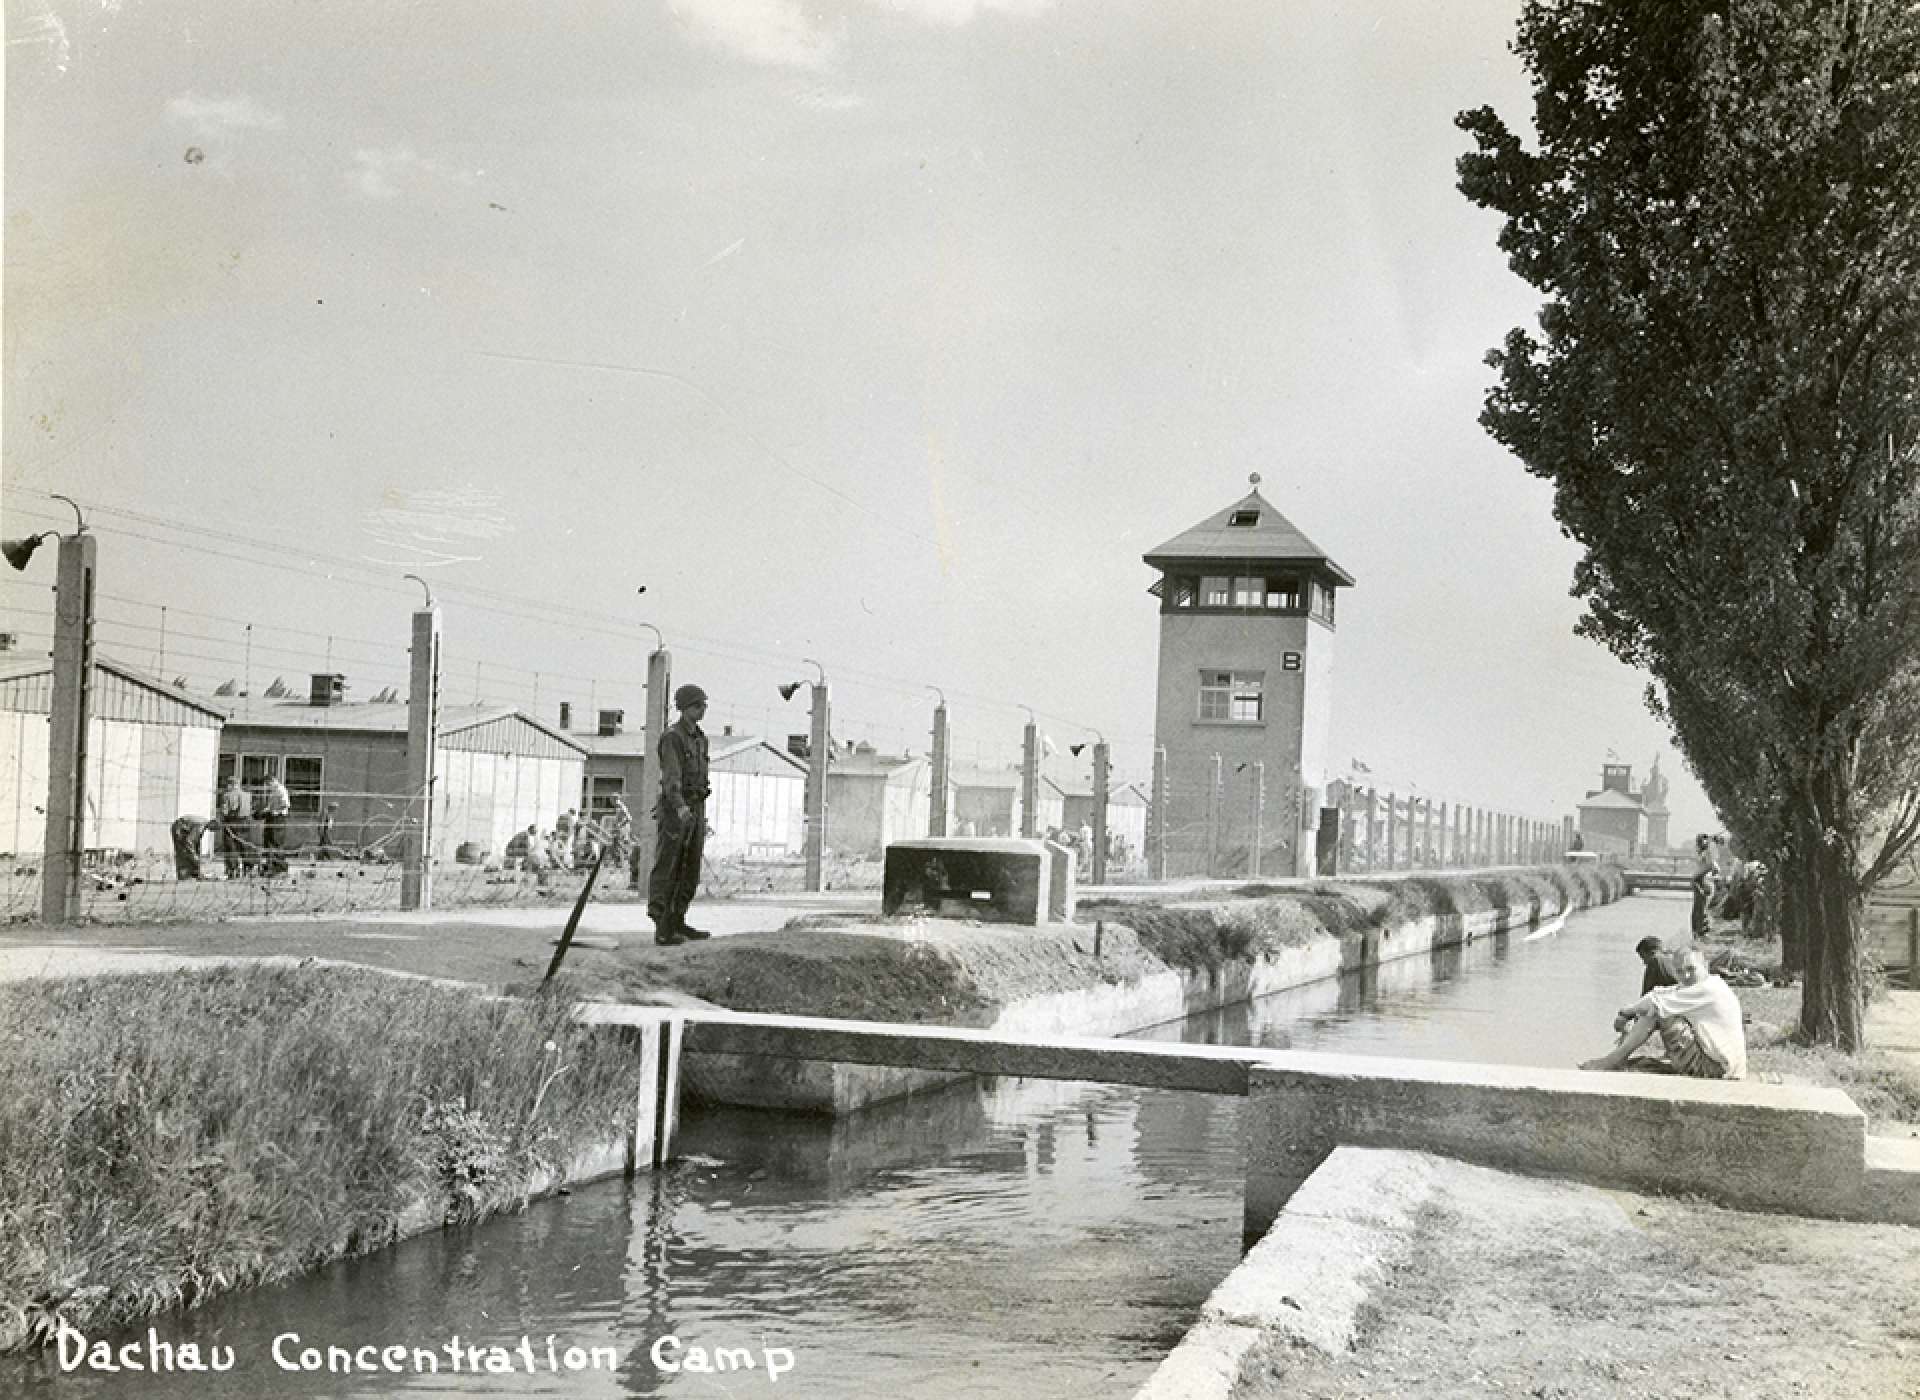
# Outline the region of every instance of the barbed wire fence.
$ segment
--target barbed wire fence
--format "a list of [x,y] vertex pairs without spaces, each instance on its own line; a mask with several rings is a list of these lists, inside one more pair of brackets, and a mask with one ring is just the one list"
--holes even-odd
[[[1164,827],[1151,828],[1148,839],[1167,879],[1262,879],[1294,875],[1303,866],[1315,874],[1377,874],[1538,863],[1563,859],[1571,837],[1571,819],[1540,817],[1482,803],[1465,802],[1402,782],[1379,783],[1345,774],[1317,792],[1288,778],[1270,780],[1257,764],[1222,765],[1213,773],[1169,775],[1160,798],[1167,816]],[[1314,846],[1301,854],[1296,846],[1309,832]]]
[[[211,740],[197,777],[184,739],[163,725],[115,723],[96,712],[89,729],[80,917],[103,922],[159,922],[349,914],[400,907],[405,842],[425,799],[396,783],[333,787],[335,773],[366,772],[364,736],[314,725],[279,745]],[[408,649],[400,643],[188,609],[102,590],[94,614],[97,661],[145,677],[149,690],[226,714],[278,699],[297,710],[308,677],[342,670],[398,708],[409,681]],[[433,863],[433,902],[441,906],[566,902],[576,896],[595,845],[620,840],[608,825],[588,820],[593,795],[582,775],[481,834],[450,818],[446,788],[435,811],[435,830],[479,838],[439,842]],[[34,580],[0,579],[0,729],[0,921],[21,922],[38,917],[48,775],[45,690],[35,712],[3,678],[44,668],[51,644],[52,587]],[[555,729],[562,696],[583,697],[590,727],[601,709],[644,711],[644,677],[534,670],[451,649],[442,656],[442,705],[510,708]],[[289,783],[286,846],[267,848],[259,815],[202,835],[191,852],[199,878],[184,878],[170,838],[176,819],[218,817],[218,790],[229,772],[242,778],[252,807],[267,776]],[[711,846],[702,889],[719,895],[801,889],[803,865],[797,834],[786,849]],[[839,710],[833,726],[835,761],[873,751],[925,760],[932,734],[854,710]],[[753,733],[778,750],[796,724],[788,713],[722,699],[707,721],[715,737]],[[951,748],[954,764],[999,774],[1018,770],[1018,732],[1009,724],[1004,739],[963,728]],[[824,874],[829,889],[878,885],[878,855],[833,847],[838,828],[830,821]],[[593,896],[610,902],[643,897],[619,867],[603,874]],[[924,762],[911,770],[908,807],[929,797],[930,775]],[[796,769],[777,796],[799,811],[802,780]],[[529,826],[545,857],[531,861],[513,844]],[[553,844],[564,813],[585,836]],[[1116,769],[1115,789],[1134,776]],[[1055,779],[1074,780],[1056,763]]]

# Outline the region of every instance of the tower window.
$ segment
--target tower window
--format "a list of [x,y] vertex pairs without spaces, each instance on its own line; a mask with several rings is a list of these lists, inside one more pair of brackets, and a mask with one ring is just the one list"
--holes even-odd
[[1300,586],[1298,580],[1292,577],[1280,576],[1265,579],[1264,606],[1271,610],[1291,612],[1298,611],[1300,606]]
[[1240,672],[1209,670],[1201,672],[1199,718],[1204,721],[1235,723],[1260,723],[1263,719],[1264,671]]
[[1171,588],[1170,605],[1175,608],[1191,608],[1195,605],[1196,595],[1196,579],[1191,576],[1169,576],[1168,582]]
[[1201,604],[1207,607],[1227,607],[1232,605],[1231,579],[1223,576],[1208,576],[1201,579]]
[[1229,518],[1228,524],[1233,527],[1252,527],[1257,525],[1260,517],[1259,509],[1240,509],[1232,512]]

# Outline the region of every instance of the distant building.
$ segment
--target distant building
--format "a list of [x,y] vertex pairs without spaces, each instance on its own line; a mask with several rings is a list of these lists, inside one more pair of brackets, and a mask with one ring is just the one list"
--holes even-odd
[[[713,791],[706,808],[710,831],[705,849],[710,855],[782,858],[799,854],[803,847],[805,763],[764,739],[723,732],[709,735],[710,779]],[[611,814],[615,799],[623,800],[636,821],[642,818],[644,782],[649,746],[644,730],[626,730],[623,711],[601,711],[593,734],[565,731],[571,715],[569,706],[561,705],[562,729],[587,754],[579,809],[594,821]]]
[[1667,851],[1669,813],[1665,804],[1669,783],[1660,773],[1656,757],[1644,790],[1634,789],[1631,765],[1612,761],[1603,765],[1601,788],[1589,792],[1578,808],[1579,833],[1586,850],[1624,856]]
[[1021,825],[1021,769],[953,763],[950,770],[949,787],[952,796],[953,814],[949,827],[950,834],[983,837],[1018,836]]
[[[210,702],[228,709],[219,747],[219,778],[235,772],[251,792],[273,776],[285,784],[291,799],[288,840],[295,849],[314,841],[322,809],[334,803],[334,844],[354,848],[374,847],[399,858],[403,824],[415,809],[407,778],[408,707],[404,702],[348,703],[340,677],[318,675],[307,699],[223,698]],[[506,705],[441,705],[436,785],[435,859],[449,863],[462,844],[499,858],[510,836],[533,825],[550,830],[561,813],[579,805],[587,754],[578,741]]]
[[925,837],[930,809],[931,766],[924,757],[886,755],[864,748],[834,756],[828,767],[827,802],[827,847],[838,854],[879,859],[891,841]]
[[1161,609],[1155,742],[1166,753],[1165,788],[1154,795],[1167,875],[1240,873],[1247,870],[1258,819],[1263,875],[1310,874],[1327,772],[1336,591],[1355,581],[1255,490],[1144,555],[1160,576],[1152,588]]
[[[1109,787],[1107,807],[1107,828],[1110,839],[1117,837],[1131,857],[1139,857],[1145,850],[1148,798],[1136,785],[1115,783]],[[1057,814],[1052,823],[1070,832],[1093,824],[1094,798],[1090,779],[1078,779],[1063,783],[1043,778],[1041,808],[1043,814],[1049,810],[1049,794],[1057,804]]]
[[[214,706],[118,662],[97,655],[90,687],[87,750],[85,849],[92,851],[141,852],[170,850],[169,824],[181,814],[212,816],[216,765],[224,714]],[[51,658],[10,657],[0,662],[0,853],[39,856],[44,846],[52,669]]]

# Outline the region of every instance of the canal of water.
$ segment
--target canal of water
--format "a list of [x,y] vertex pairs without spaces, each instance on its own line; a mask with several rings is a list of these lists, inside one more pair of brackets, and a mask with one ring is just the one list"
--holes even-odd
[[[481,1227],[429,1235],[275,1288],[250,1291],[153,1324],[162,1342],[233,1349],[233,1370],[220,1374],[63,1372],[54,1353],[0,1363],[0,1391],[92,1397],[459,1395],[909,1397],[1111,1397],[1139,1385],[1191,1324],[1204,1298],[1238,1260],[1241,1225],[1240,1099],[1107,1086],[997,1079],[875,1108],[843,1122],[727,1110],[689,1113],[675,1166],[654,1176],[593,1186]],[[1634,941],[1648,932],[1684,939],[1686,901],[1640,896],[1576,916],[1555,932],[1507,934],[1284,993],[1144,1033],[1153,1038],[1566,1067],[1606,1047],[1611,1011],[1639,993]],[[301,1348],[343,1347],[376,1369],[356,1374],[284,1370],[274,1354],[298,1367]],[[507,1374],[472,1370],[474,1347],[503,1347]],[[720,1348],[756,1369],[697,1372]],[[406,1349],[399,1375],[382,1370],[393,1346]],[[115,1346],[147,1339],[145,1326],[109,1338]],[[441,1370],[425,1371],[417,1352],[435,1352]],[[447,1347],[457,1335],[462,1369],[454,1372]],[[567,1370],[569,1346],[590,1366]]]

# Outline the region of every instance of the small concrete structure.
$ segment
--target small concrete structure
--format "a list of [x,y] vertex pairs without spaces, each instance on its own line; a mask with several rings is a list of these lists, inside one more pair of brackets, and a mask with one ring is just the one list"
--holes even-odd
[[1048,922],[1074,923],[1077,906],[1077,857],[1072,849],[1058,842],[1048,841],[1044,843],[1050,858],[1047,907]]
[[1262,1347],[1278,1343],[1310,1347],[1329,1355],[1344,1355],[1356,1342],[1360,1312],[1387,1271],[1409,1253],[1420,1212],[1436,1196],[1446,1164],[1421,1154],[1340,1147],[1304,1185],[1271,1228],[1206,1300],[1196,1325],[1162,1363],[1133,1400],[1224,1400],[1238,1391],[1248,1364]]
[[[1866,1116],[1845,1094],[1836,1089],[1282,1051],[1249,1068],[1245,1231],[1251,1239],[1265,1232],[1288,1199],[1337,1145],[1405,1148],[1511,1170],[1570,1176],[1636,1190],[1699,1194],[1733,1207],[1845,1218],[1860,1212],[1866,1166]],[[1920,1178],[1913,1178],[1906,1211],[1920,1211]]]
[[886,847],[882,905],[883,915],[920,911],[941,916],[1033,925],[1071,921],[1075,897],[1071,852],[1053,843],[1029,839],[927,838],[892,843]]

